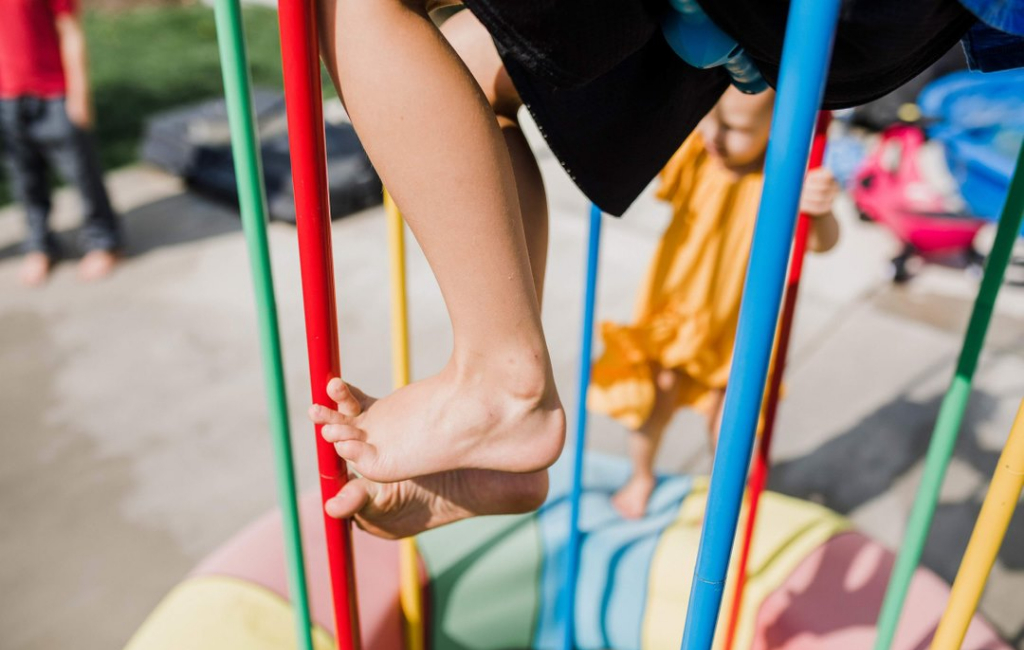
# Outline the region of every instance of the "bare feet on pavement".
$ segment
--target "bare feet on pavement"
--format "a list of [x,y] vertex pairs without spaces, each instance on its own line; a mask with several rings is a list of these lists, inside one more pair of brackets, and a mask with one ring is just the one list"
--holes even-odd
[[93,250],[86,253],[78,264],[77,274],[79,279],[86,282],[90,282],[99,280],[109,276],[114,269],[118,262],[118,257],[116,253],[106,250]]
[[47,281],[52,265],[52,260],[47,254],[40,252],[30,252],[25,255],[21,264],[18,276],[22,285],[29,287],[37,287],[42,285]]

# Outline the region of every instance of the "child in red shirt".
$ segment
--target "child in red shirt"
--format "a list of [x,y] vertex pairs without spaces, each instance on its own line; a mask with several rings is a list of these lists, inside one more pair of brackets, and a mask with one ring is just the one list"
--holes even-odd
[[121,246],[120,227],[106,193],[91,131],[93,121],[84,33],[76,13],[75,0],[3,0],[0,4],[0,130],[5,146],[7,167],[16,197],[24,206],[28,229],[20,280],[31,287],[43,283],[60,251],[47,223],[52,201],[47,169],[53,167],[80,191],[85,218],[79,242],[85,254],[79,265],[79,277],[89,281],[109,274],[116,262],[116,253]]

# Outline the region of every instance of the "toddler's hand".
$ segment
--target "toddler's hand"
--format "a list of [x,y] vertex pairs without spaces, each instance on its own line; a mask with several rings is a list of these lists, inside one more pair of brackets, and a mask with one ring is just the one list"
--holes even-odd
[[809,171],[806,177],[799,206],[800,211],[812,217],[816,217],[830,213],[832,209],[832,205],[839,192],[838,184],[830,171],[822,166]]

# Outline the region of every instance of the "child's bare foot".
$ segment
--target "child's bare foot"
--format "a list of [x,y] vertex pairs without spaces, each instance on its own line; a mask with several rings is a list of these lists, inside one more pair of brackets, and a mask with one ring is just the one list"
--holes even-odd
[[616,510],[626,519],[640,519],[645,515],[647,504],[656,484],[655,476],[634,474],[629,480],[612,498],[612,503]]
[[560,454],[564,442],[565,426],[564,413],[551,379],[519,391],[502,377],[460,376],[447,368],[442,374],[407,386],[380,400],[373,400],[338,379],[329,382],[328,393],[339,405],[338,411],[311,412],[315,422],[325,424],[321,433],[359,474],[375,482],[394,482],[461,469],[483,469],[517,473],[537,472],[550,466]]
[[87,282],[97,281],[106,277],[112,272],[118,261],[118,257],[116,253],[106,250],[92,250],[85,254],[79,263],[77,273],[80,280]]
[[51,258],[46,254],[42,252],[29,252],[24,257],[19,272],[19,280],[24,286],[33,287],[38,287],[45,283],[48,278],[52,263]]
[[[337,518],[354,517],[362,528],[380,537],[397,538],[409,536],[472,516],[523,513],[538,508],[546,497],[548,486],[547,471],[518,474],[485,470],[466,469],[445,472],[394,483],[376,483],[364,477],[353,477],[337,495],[326,503],[327,514]],[[316,423],[331,427],[372,407],[378,401],[335,378],[327,386],[328,395],[338,403],[338,411],[313,405],[309,417]]]
[[326,514],[337,518],[354,517],[358,525],[366,531],[383,538],[403,538],[474,516],[524,513],[537,509],[543,503],[548,487],[548,471],[520,474],[482,470],[456,470],[396,483],[374,483],[365,478],[352,478],[340,492],[325,504]]

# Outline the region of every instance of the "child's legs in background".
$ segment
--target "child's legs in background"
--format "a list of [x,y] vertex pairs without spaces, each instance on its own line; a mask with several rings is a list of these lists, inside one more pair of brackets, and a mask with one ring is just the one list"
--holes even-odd
[[42,253],[55,258],[58,254],[57,244],[47,224],[51,207],[51,187],[48,176],[48,168],[42,146],[33,136],[36,130],[35,124],[42,116],[46,100],[25,97],[0,100],[0,133],[4,142],[6,166],[14,196],[21,203],[26,215],[27,234],[23,247],[25,253]]
[[46,103],[46,120],[50,125],[51,134],[46,144],[46,155],[52,167],[58,170],[66,182],[75,186],[78,191],[84,218],[79,243],[82,250],[86,252],[97,250],[112,251],[120,249],[122,244],[120,226],[109,199],[104,183],[100,164],[92,134],[71,123],[68,117],[63,99],[49,99]]
[[493,39],[476,17],[469,10],[461,10],[442,25],[442,32],[463,61],[477,82],[495,113],[510,156],[522,215],[524,232],[536,287],[538,302],[542,302],[548,243],[548,210],[545,189],[537,161],[519,125],[518,116],[522,102],[498,54]]
[[452,321],[455,344],[451,360],[439,376],[416,383],[376,403],[339,437],[339,450],[362,473],[373,480],[392,481],[463,467],[525,472],[542,469],[558,458],[564,438],[564,418],[554,385],[547,348],[541,331],[538,301],[508,145],[478,84],[429,18],[420,0],[321,0],[320,14],[326,62],[368,153],[419,242],[438,281]]
[[626,485],[617,492],[613,499],[614,506],[626,518],[639,518],[644,515],[647,503],[656,482],[654,463],[664,432],[677,409],[677,403],[682,377],[677,370],[654,366],[651,373],[655,380],[655,400],[649,417],[640,428],[629,433],[629,451],[633,468],[633,473]]

